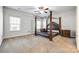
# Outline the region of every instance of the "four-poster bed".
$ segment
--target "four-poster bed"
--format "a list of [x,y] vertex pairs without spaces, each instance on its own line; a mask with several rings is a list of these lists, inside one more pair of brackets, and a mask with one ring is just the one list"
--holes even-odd
[[[50,16],[49,14],[50,19],[50,23],[48,24],[47,25],[48,18],[46,21],[46,29],[44,28],[45,29],[40,29],[40,32],[37,32],[37,16],[35,16],[35,35],[39,35],[49,38],[50,41],[52,41],[52,38],[56,36],[61,33],[61,17],[58,18],[52,17],[52,11],[50,11]],[[53,23],[53,19],[58,19],[59,20],[59,24],[55,23],[54,21]]]

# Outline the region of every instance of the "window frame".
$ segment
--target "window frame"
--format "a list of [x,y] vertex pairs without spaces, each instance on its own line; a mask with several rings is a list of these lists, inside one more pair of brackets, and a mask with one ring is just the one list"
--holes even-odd
[[[20,31],[21,29],[20,29],[20,26],[21,26],[21,18],[16,16],[11,16],[9,17],[9,24],[10,24],[10,26],[9,29],[10,31]],[[13,29],[12,26],[15,27],[16,29]],[[11,18],[13,18],[13,20]],[[16,21],[18,21],[16,22]],[[15,20],[16,19],[16,20]],[[17,20],[18,19],[18,20]]]

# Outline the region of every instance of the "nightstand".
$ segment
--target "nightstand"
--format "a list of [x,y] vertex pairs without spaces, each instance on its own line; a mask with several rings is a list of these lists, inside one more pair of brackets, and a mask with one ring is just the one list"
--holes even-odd
[[61,36],[68,37],[70,37],[70,30],[61,30]]

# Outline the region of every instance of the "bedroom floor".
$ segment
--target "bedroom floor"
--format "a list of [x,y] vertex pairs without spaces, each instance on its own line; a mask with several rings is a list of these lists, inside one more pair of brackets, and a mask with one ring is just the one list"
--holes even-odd
[[53,41],[50,41],[46,38],[41,36],[27,35],[25,36],[18,37],[14,38],[11,38],[3,40],[2,46],[0,48],[0,53],[56,53],[54,52],[59,53],[69,53],[67,52],[73,53],[78,52],[76,49],[76,39],[62,37],[60,36],[59,35],[54,38],[53,37]]

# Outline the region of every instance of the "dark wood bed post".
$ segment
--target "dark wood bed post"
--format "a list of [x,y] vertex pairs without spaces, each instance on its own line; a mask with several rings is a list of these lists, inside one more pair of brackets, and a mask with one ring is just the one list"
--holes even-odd
[[52,41],[52,11],[50,11],[50,31],[49,36],[49,40]]
[[35,15],[35,36],[37,33],[37,19],[36,21],[37,17]]
[[59,34],[61,34],[61,17],[59,17]]

